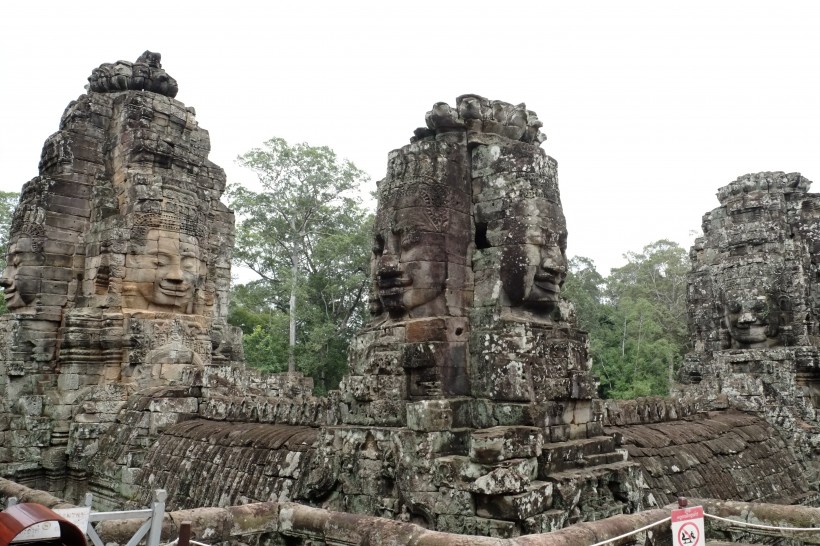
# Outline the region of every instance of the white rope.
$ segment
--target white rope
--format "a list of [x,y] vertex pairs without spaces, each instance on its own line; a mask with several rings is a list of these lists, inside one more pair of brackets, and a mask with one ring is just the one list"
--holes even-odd
[[703,514],[706,516],[718,520],[738,525],[761,529],[800,532],[815,532],[820,531],[820,527],[807,528],[785,527],[772,526],[749,523],[745,522],[721,517],[706,513]]
[[671,520],[671,516],[663,519],[635,530],[629,532],[597,543],[591,546],[601,546],[605,544],[619,540],[638,533],[656,526]]
[[[781,527],[756,524],[730,519],[706,513],[704,513],[704,516],[729,523],[733,524],[761,529],[800,532],[815,532],[820,531],[820,527],[803,528],[789,527]],[[671,516],[621,535],[596,543],[590,546],[599,546],[620,540],[662,524],[671,520]],[[209,546],[209,545],[196,541],[190,539],[189,543],[198,546]],[[166,544],[166,546],[172,546],[178,543],[178,538]]]

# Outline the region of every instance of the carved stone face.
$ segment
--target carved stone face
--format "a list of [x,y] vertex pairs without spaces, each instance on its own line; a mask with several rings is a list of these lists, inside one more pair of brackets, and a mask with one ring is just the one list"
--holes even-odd
[[24,307],[32,303],[40,290],[41,269],[44,258],[42,252],[35,252],[31,237],[22,236],[9,245],[6,268],[0,278],[0,285],[5,289],[5,298],[7,309],[12,310]]
[[779,309],[771,305],[767,296],[755,289],[747,290],[728,290],[724,295],[724,312],[727,325],[732,341],[732,346],[736,348],[753,348],[770,347],[777,344],[778,324]]
[[378,222],[373,249],[377,293],[383,309],[393,318],[405,316],[415,317],[442,314],[444,310],[441,300],[445,288],[447,267],[444,260],[445,234],[427,230],[430,223],[423,216],[424,212],[418,208],[412,207],[398,210],[389,215],[390,222]]
[[142,253],[129,255],[127,261],[128,273],[126,277],[126,288],[128,293],[132,295],[132,301],[126,302],[126,306],[158,311],[188,312],[194,297],[195,290],[201,283],[205,269],[197,238],[169,230],[151,229],[147,233],[145,249]]
[[501,281],[510,305],[515,306],[521,305],[536,310],[550,312],[560,300],[560,292],[566,278],[567,270],[566,248],[567,234],[562,222],[551,222],[547,217],[539,217],[535,225],[524,225],[508,231],[507,235],[514,240],[521,240],[521,244],[507,244],[502,247]]

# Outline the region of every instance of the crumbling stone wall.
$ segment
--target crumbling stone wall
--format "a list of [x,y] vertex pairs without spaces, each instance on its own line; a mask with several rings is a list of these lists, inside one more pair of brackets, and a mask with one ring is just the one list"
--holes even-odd
[[[295,389],[283,381],[288,375],[276,376],[286,388],[280,392],[264,391],[251,386],[226,393],[223,389],[204,398],[199,387],[157,387],[148,389],[131,396],[126,404],[115,416],[116,420],[99,439],[97,451],[89,459],[92,470],[86,478],[87,486],[96,496],[95,506],[101,509],[116,509],[123,506],[145,506],[155,488],[162,488],[169,492],[168,507],[225,506],[251,499],[257,501],[303,499],[302,491],[323,481],[326,468],[314,468],[312,458],[320,425],[337,423],[338,401],[333,397],[317,398]],[[289,439],[282,439],[290,433],[300,433],[299,440],[292,449]],[[69,459],[82,460],[84,455],[69,449]],[[172,467],[186,471],[168,471]],[[235,478],[225,478],[232,471]],[[299,463],[294,469],[294,457]]]
[[628,452],[629,458],[643,466],[645,478],[655,505],[662,506],[674,503],[679,496],[788,504],[814,503],[816,494],[805,480],[805,465],[787,445],[778,430],[760,416],[731,410],[706,412],[685,418],[656,423],[642,423],[605,427],[607,432],[615,435],[620,446]]

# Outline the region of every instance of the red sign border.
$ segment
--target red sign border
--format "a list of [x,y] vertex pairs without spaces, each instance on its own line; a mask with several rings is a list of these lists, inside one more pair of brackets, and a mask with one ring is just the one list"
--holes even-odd
[[702,505],[680,509],[672,510],[671,515],[671,522],[680,522],[703,518],[704,514]]
[[[677,535],[679,536],[674,537],[676,542],[680,546],[684,546],[680,539],[680,533],[688,526],[696,527],[694,528],[698,531],[700,531],[699,527],[694,523],[690,520],[687,520],[679,529]],[[698,544],[700,537],[696,537],[694,544]]]

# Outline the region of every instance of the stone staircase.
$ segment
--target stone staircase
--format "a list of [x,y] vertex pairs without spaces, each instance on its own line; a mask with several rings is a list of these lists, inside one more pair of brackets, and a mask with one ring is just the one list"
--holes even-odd
[[435,483],[439,486],[467,492],[471,495],[475,508],[475,518],[492,523],[491,528],[501,531],[498,535],[510,537],[520,534],[549,532],[580,521],[595,520],[634,510],[640,503],[641,466],[627,460],[627,451],[616,449],[614,437],[602,435],[544,444],[543,428],[531,426],[496,426],[470,431],[468,452],[437,457],[433,464]]

